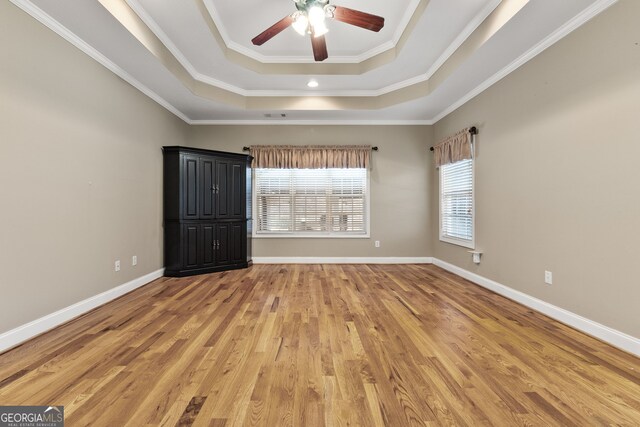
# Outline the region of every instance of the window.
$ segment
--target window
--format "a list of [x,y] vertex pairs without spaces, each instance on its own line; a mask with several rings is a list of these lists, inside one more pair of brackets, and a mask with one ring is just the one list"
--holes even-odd
[[469,159],[454,163],[440,166],[440,240],[473,249],[474,245],[474,181],[473,160]]
[[302,236],[368,237],[368,169],[255,169],[255,184],[254,199],[256,225],[255,234],[261,236]]

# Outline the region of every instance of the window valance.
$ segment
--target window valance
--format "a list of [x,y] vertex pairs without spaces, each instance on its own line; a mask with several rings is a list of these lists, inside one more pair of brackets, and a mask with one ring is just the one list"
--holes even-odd
[[367,145],[325,146],[303,146],[281,145],[274,146],[264,145],[250,146],[250,153],[253,158],[252,168],[304,169],[349,168],[369,168],[372,147]]
[[434,146],[434,155],[436,167],[472,158],[472,149],[471,145],[472,139],[472,133],[470,132],[470,128],[466,128],[453,135],[443,140]]

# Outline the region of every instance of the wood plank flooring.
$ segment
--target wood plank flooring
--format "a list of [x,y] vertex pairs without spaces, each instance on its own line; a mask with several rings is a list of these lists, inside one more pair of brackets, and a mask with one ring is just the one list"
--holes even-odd
[[0,404],[65,405],[66,426],[190,426],[374,426],[455,425],[541,426],[640,425],[640,360],[431,265],[259,265],[252,268],[189,278],[163,278],[0,356]]

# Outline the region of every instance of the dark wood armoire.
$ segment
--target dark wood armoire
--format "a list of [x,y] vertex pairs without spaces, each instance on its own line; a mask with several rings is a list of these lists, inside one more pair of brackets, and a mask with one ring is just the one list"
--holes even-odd
[[247,155],[166,145],[163,149],[164,165],[164,255],[166,276],[183,276],[248,267],[251,263],[251,157]]

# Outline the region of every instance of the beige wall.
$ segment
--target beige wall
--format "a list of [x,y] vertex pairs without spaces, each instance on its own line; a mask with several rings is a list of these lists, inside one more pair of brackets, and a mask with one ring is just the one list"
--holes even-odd
[[[437,236],[437,220],[433,222],[434,256],[581,315],[640,338],[640,289],[637,270],[640,238],[640,143],[638,121],[640,117],[640,36],[640,1],[623,0],[437,124],[435,130],[437,140],[465,126],[476,125],[479,129],[476,170],[477,248],[484,252],[481,265],[474,266],[466,249],[439,242]],[[437,218],[437,177],[435,173],[431,189],[433,218]],[[553,271],[553,286],[544,285],[544,270]]]
[[[379,147],[380,151],[372,153],[371,190],[371,239],[301,239],[254,239],[254,257],[427,257],[430,253],[429,225],[431,220],[428,194],[430,173],[426,166],[429,159],[428,148],[432,142],[432,128],[428,126],[290,126],[270,125],[266,126],[195,126],[190,129],[189,144],[195,147],[237,152],[242,152],[242,146],[263,144],[370,144]],[[382,243],[380,248],[373,247],[376,239]]]
[[[0,2],[0,28],[4,37],[0,37],[0,224],[0,314],[0,333],[162,268],[161,145],[183,145],[238,152],[247,144],[372,144],[381,147],[373,156],[371,239],[257,239],[254,243],[254,256],[409,257],[434,256],[634,336],[640,336],[637,308],[640,295],[635,268],[636,242],[640,241],[640,174],[636,159],[640,154],[637,123],[640,100],[640,29],[634,19],[640,15],[640,1],[621,0],[618,4],[434,126],[188,126],[8,2]],[[485,253],[480,267],[472,264],[467,250],[437,241],[437,177],[427,147],[438,139],[468,125],[478,125],[477,192],[477,247]],[[554,272],[554,285],[546,286],[543,282],[544,269]],[[122,260],[122,272],[113,272],[114,259]],[[139,266],[130,266],[131,255],[138,255]],[[381,240],[382,248],[374,249],[373,240]]]
[[[162,145],[185,144],[187,126],[102,66],[8,2],[0,2],[0,199],[0,333],[110,289],[163,267],[162,246]],[[114,273],[114,261],[119,258],[122,262],[122,272]],[[137,254],[139,265],[132,267],[130,258]]]

